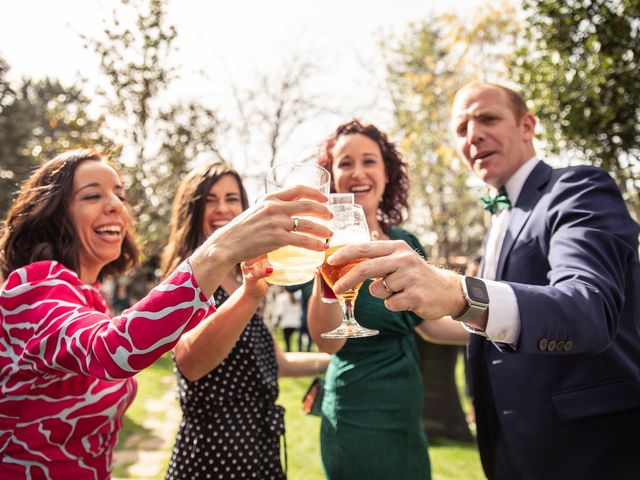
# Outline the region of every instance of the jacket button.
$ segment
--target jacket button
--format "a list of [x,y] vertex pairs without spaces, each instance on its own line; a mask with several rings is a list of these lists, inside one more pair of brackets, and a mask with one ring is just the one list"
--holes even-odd
[[573,342],[571,341],[566,341],[565,345],[564,346],[564,351],[567,352],[571,351],[573,347]]
[[556,348],[554,349],[558,352],[562,352],[564,349],[565,343],[566,342],[561,340],[556,343]]
[[544,338],[543,338],[539,340],[538,346],[539,350],[544,351],[547,349],[548,341],[548,339]]
[[548,342],[547,349],[549,352],[553,352],[554,351],[556,347],[556,343],[557,343],[555,340],[551,340]]

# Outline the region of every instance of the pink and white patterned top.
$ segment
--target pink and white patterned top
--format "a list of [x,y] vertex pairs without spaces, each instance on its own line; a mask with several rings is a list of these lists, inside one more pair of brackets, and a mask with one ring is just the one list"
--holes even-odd
[[143,299],[117,317],[112,318],[104,299],[95,287],[84,284],[73,271],[54,261],[40,261],[16,270],[9,275],[0,292],[0,478],[4,480],[21,479],[109,479],[112,468],[112,454],[125,411],[132,401],[136,391],[135,374],[151,364],[174,346],[181,334],[189,330],[214,310],[202,293],[187,261]]

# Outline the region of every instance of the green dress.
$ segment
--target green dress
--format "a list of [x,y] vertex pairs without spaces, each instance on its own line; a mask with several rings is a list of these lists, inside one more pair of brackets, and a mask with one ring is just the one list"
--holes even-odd
[[[422,426],[423,388],[413,330],[422,320],[411,312],[391,312],[384,307],[383,301],[369,295],[369,279],[361,288],[355,304],[355,318],[365,327],[378,329],[380,334],[372,337],[349,339],[341,350],[333,355],[325,377],[325,393],[322,406],[321,453],[326,477],[331,480],[380,479],[424,480],[430,478],[430,464],[425,433]],[[389,235],[392,240],[403,240],[424,256],[423,248],[414,236],[401,228],[392,228]]]

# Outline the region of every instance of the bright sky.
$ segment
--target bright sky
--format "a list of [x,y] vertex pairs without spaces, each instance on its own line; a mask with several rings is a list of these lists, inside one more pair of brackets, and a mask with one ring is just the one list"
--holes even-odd
[[[389,117],[380,103],[372,106],[375,101],[374,77],[369,71],[378,68],[377,41],[380,32],[385,32],[386,36],[406,30],[409,22],[422,19],[445,8],[427,0],[325,0],[318,2],[299,0],[245,0],[223,1],[171,0],[169,4],[170,20],[177,28],[180,53],[176,60],[181,64],[183,80],[172,94],[180,98],[201,98],[211,106],[221,106],[229,94],[229,85],[247,83],[256,77],[254,72],[265,72],[280,68],[293,52],[308,52],[327,65],[326,72],[311,88],[328,104],[349,113],[320,119],[297,133],[284,150],[292,158],[307,152],[344,120],[353,116],[376,123],[383,129],[389,128]],[[83,48],[78,33],[102,32],[102,18],[108,18],[116,0],[21,0],[3,2],[0,35],[0,55],[8,61],[11,67],[9,78],[16,79],[23,75],[40,78],[46,75],[61,79],[65,83],[72,83],[81,71],[86,78],[97,67],[95,56]],[[474,6],[481,6],[480,0],[454,0],[447,3],[446,9],[471,14]],[[204,72],[208,80],[196,82],[198,72]]]

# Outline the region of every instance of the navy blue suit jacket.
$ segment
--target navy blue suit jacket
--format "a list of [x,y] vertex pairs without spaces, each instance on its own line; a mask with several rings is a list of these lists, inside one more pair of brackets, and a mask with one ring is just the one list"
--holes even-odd
[[472,369],[480,451],[485,472],[491,479],[640,479],[640,266],[638,260],[638,226],[630,216],[617,186],[605,170],[587,166],[554,169],[540,161],[528,178],[513,209],[499,259],[496,279],[507,282],[515,293],[521,318],[521,334],[515,351],[508,348],[500,349],[480,336],[472,335],[469,352]]

